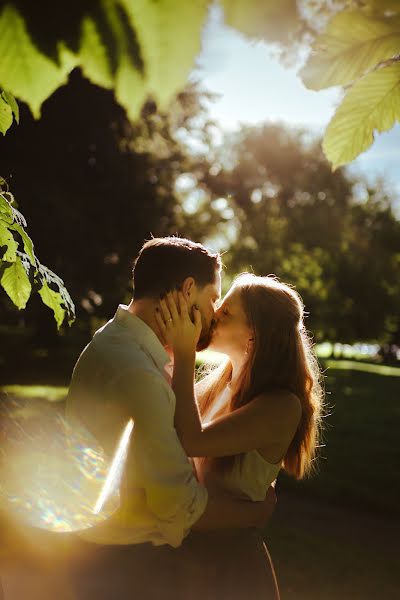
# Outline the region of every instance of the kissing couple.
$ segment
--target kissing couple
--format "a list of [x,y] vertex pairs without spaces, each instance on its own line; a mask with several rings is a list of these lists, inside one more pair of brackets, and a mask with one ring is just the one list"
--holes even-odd
[[[115,600],[133,598],[140,600],[238,600],[279,599],[279,592],[271,559],[262,537],[262,530],[272,513],[276,500],[273,485],[281,469],[298,480],[311,472],[319,440],[323,397],[319,368],[304,325],[304,308],[299,293],[273,276],[239,275],[221,301],[221,256],[192,241],[176,237],[154,238],[143,245],[133,268],[134,297],[128,306],[120,305],[114,317],[96,333],[75,364],[65,411],[70,424],[85,426],[112,458],[123,430],[131,419],[134,426],[120,484],[120,507],[109,519],[79,533],[80,543],[88,558],[71,565],[69,576],[72,597],[81,600]],[[223,362],[195,383],[196,351],[207,348],[225,355]]]

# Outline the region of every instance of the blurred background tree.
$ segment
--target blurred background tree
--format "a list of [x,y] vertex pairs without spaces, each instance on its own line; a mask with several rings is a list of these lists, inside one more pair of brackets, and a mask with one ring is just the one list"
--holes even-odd
[[[1,141],[3,155],[2,168],[28,221],[29,229],[37,240],[37,248],[43,258],[63,275],[65,283],[76,303],[79,322],[88,324],[90,315],[104,319],[110,315],[119,301],[131,294],[130,275],[134,257],[146,237],[176,233],[176,218],[177,200],[174,184],[177,175],[190,170],[191,157],[185,150],[185,146],[173,137],[172,130],[191,132],[195,116],[202,112],[195,86],[180,93],[168,114],[157,113],[154,103],[149,102],[143,107],[141,120],[135,126],[129,122],[123,110],[115,102],[111,93],[88,83],[76,69],[68,86],[59,90],[44,106],[42,118],[36,122],[22,104],[23,125]],[[1,298],[12,322],[35,323],[38,337],[44,343],[46,336],[56,340],[56,332],[49,313],[32,297],[25,314],[19,314],[7,298]],[[207,136],[207,126],[197,132],[198,139]]]
[[[129,299],[131,262],[144,239],[152,235],[183,234],[225,251],[226,285],[237,271],[273,272],[298,288],[310,313],[309,326],[318,341],[373,341],[383,344],[397,340],[399,328],[399,223],[393,212],[391,196],[380,183],[368,184],[339,168],[333,173],[319,141],[305,131],[292,131],[276,124],[244,129],[216,144],[222,133],[209,121],[204,106],[205,93],[197,86],[184,87],[200,47],[201,28],[207,18],[210,2],[165,1],[156,5],[147,0],[140,4],[127,0],[70,3],[67,11],[46,2],[34,6],[25,0],[0,1],[0,84],[5,91],[0,100],[0,130],[5,133],[19,114],[11,93],[20,101],[20,121],[1,142],[2,172],[26,217],[40,257],[63,278],[77,306],[77,323],[71,331],[62,328],[58,335],[48,311],[33,296],[25,313],[18,313],[5,295],[0,296],[2,312],[3,365],[12,364],[23,335],[22,352],[49,354],[49,349],[70,343],[74,357],[95,328],[113,313],[117,302]],[[270,0],[221,0],[226,23],[250,38],[276,43],[282,56],[289,62],[303,45],[313,50],[301,76],[313,90],[336,85],[346,86],[344,103],[371,74],[390,72],[393,78],[398,67],[398,3],[388,0],[332,0],[323,4],[312,0],[286,0],[278,5]],[[360,130],[341,107],[334,119],[345,117],[346,133],[338,148],[334,126],[330,131],[335,166],[349,162],[348,143]],[[389,129],[397,117],[397,104],[392,111],[375,111],[358,143],[356,153],[373,141],[372,131],[381,127],[382,114],[390,115],[383,125]],[[356,39],[347,33],[358,23]]]
[[57,334],[50,312],[34,297],[22,314],[3,296],[2,305],[8,317],[2,319],[13,341],[3,356],[3,362],[11,363],[11,346],[21,353],[21,342],[15,331],[25,336],[26,362],[32,354],[70,351],[70,364],[99,325],[111,317],[118,303],[130,299],[132,262],[144,239],[154,236],[176,234],[196,239],[224,252],[225,290],[236,273],[249,269],[259,274],[273,273],[297,287],[310,313],[308,325],[316,340],[349,343],[368,341],[384,344],[394,341],[400,322],[400,223],[393,212],[391,198],[379,181],[374,186],[348,173],[344,167],[333,172],[322,151],[320,140],[306,131],[291,130],[276,124],[266,124],[224,136],[216,145],[216,124],[209,122],[204,106],[207,95],[195,84],[180,94],[170,112],[162,114],[151,101],[144,106],[140,123],[132,126],[109,92],[88,84],[76,69],[69,85],[56,93],[44,105],[42,118],[35,122],[22,105],[23,124],[3,140],[4,168],[44,260],[62,274],[77,306],[77,322],[69,332],[66,326]]
[[[341,169],[333,172],[322,152],[320,142],[306,132],[291,131],[279,125],[265,125],[244,130],[227,140],[215,162],[206,168],[198,183],[209,191],[212,205],[221,207],[221,225],[232,240],[224,260],[231,274],[250,269],[258,273],[273,273],[295,285],[302,295],[310,314],[309,326],[319,340],[339,340],[345,343],[360,341],[388,342],[399,323],[400,271],[400,224],[392,210],[390,197],[379,181],[373,186]],[[222,168],[223,161],[231,163]]]

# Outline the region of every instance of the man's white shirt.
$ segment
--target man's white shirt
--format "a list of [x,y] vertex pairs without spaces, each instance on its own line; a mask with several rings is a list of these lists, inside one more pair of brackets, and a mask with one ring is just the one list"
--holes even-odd
[[196,479],[192,465],[185,453],[174,428],[175,397],[166,368],[169,362],[169,357],[153,330],[140,319],[129,312],[126,306],[120,305],[113,319],[98,331],[82,353],[75,367],[66,406],[66,419],[74,426],[83,425],[93,434],[108,456],[112,457],[125,426],[133,418],[134,427],[121,488],[121,504],[117,512],[104,522],[80,533],[84,539],[101,544],[130,544],[150,542],[156,545],[167,544],[177,547],[204,511],[208,500],[207,490]]

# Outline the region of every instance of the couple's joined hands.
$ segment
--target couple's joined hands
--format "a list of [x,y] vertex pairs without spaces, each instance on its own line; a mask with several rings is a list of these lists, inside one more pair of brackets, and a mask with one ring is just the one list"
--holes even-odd
[[188,302],[181,291],[172,293],[167,293],[165,297],[160,300],[155,315],[158,326],[163,337],[165,345],[169,346],[173,352],[175,356],[181,354],[194,353],[199,339],[202,327],[201,316],[199,309],[193,305],[193,320],[190,315]]

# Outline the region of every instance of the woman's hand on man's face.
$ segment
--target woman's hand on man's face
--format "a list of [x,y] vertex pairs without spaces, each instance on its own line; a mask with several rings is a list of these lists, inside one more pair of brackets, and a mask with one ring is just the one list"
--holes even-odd
[[189,313],[189,306],[182,292],[177,291],[177,301],[172,293],[166,294],[165,298],[160,299],[155,315],[158,326],[166,344],[171,348],[175,355],[194,353],[201,333],[202,325],[200,312],[196,306],[193,307],[193,322]]

